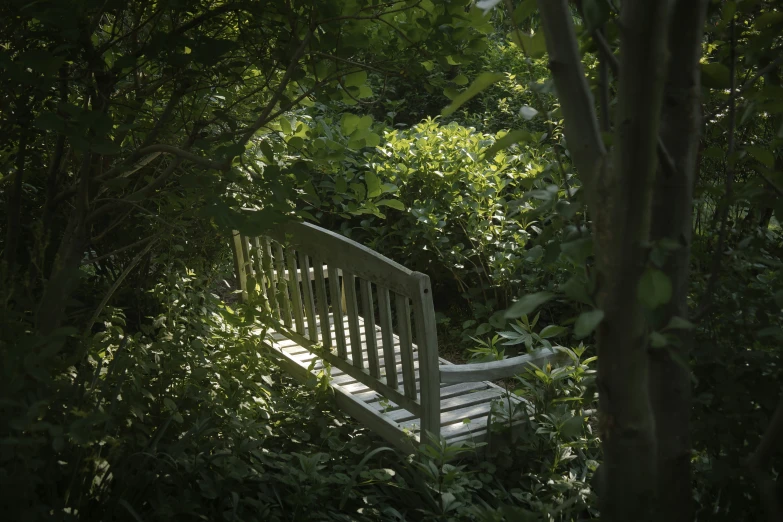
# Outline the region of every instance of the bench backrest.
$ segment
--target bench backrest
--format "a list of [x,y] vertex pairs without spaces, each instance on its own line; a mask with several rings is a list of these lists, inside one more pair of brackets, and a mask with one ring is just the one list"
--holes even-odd
[[[275,329],[306,347],[313,347],[319,343],[325,348],[317,353],[334,366],[355,378],[385,398],[405,408],[421,419],[422,432],[438,436],[440,420],[440,388],[436,328],[429,276],[411,270],[346,237],[307,223],[289,222],[278,227],[264,236],[250,238],[234,232],[233,247],[237,276],[245,299],[259,299],[271,314]],[[392,331],[399,337],[399,362],[396,355]],[[380,328],[382,357],[379,357],[376,323]],[[413,343],[418,346],[418,371],[415,367]]]

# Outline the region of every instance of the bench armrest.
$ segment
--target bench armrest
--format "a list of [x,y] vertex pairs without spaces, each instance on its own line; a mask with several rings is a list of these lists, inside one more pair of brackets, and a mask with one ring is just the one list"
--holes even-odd
[[530,354],[484,363],[477,363],[453,365],[439,365],[440,382],[444,384],[454,384],[467,382],[490,381],[505,378],[519,374],[526,370],[529,364],[533,364],[540,367],[549,363],[559,363],[568,361],[569,357],[564,350],[543,348]]

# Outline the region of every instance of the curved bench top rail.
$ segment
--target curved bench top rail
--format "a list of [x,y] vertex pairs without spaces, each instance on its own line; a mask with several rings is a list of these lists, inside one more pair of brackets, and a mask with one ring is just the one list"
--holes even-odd
[[486,381],[507,378],[521,373],[527,369],[531,364],[539,367],[548,363],[555,363],[566,362],[569,358],[566,352],[562,350],[543,348],[530,354],[484,363],[476,363],[439,366],[440,376],[440,382],[444,384],[455,384],[467,382]]
[[412,271],[390,259],[344,236],[308,223],[287,222],[263,234],[283,244],[292,246],[297,250],[309,256],[318,258],[328,265],[337,267],[354,275],[370,281],[413,299],[418,298],[419,294],[418,278],[424,275]]

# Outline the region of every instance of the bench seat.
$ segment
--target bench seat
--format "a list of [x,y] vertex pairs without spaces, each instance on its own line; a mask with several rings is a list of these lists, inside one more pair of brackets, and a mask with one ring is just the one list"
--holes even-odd
[[[330,381],[340,408],[364,423],[372,423],[370,427],[402,449],[409,450],[420,441],[419,431],[420,423],[417,416],[391,401],[385,401],[383,396],[337,368],[332,367]],[[450,443],[466,441],[480,442],[486,439],[492,400],[504,399],[519,403],[522,399],[512,394],[508,396],[505,390],[493,383],[480,381],[455,384],[440,384],[440,435]],[[323,371],[323,361],[310,349],[288,338],[289,334],[268,329],[264,341],[293,376],[303,381]],[[386,371],[382,343],[382,329],[376,325],[378,353],[383,379]],[[394,334],[396,367],[401,376],[399,337]],[[418,347],[413,344],[414,366],[418,372]],[[364,333],[362,337],[364,359],[368,358]],[[440,365],[451,365],[449,361],[439,357]],[[347,317],[343,316],[344,330],[349,328]],[[335,341],[335,329],[330,327],[331,337]],[[359,315],[359,321],[364,332],[364,319]],[[334,323],[334,315],[329,314],[330,326]],[[320,337],[321,329],[319,320],[317,326]],[[417,390],[420,382],[417,372]],[[346,359],[352,363],[350,353]],[[317,362],[309,369],[315,358]],[[403,394],[403,385],[398,390]]]

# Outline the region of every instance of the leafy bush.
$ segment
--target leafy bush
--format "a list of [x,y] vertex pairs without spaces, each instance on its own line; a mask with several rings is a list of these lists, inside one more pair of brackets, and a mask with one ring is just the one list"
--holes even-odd
[[[437,307],[462,325],[461,339],[488,334],[494,328],[502,328],[505,322],[497,312],[506,308],[516,297],[530,289],[547,289],[561,280],[560,269],[570,265],[566,260],[556,264],[561,252],[560,241],[580,238],[584,230],[570,223],[577,218],[576,205],[570,201],[577,188],[569,188],[571,175],[561,168],[566,159],[558,145],[549,145],[545,133],[531,133],[527,143],[493,154],[492,147],[505,134],[492,135],[480,133],[453,122],[447,125],[428,119],[408,130],[387,130],[374,152],[364,152],[345,173],[317,174],[313,182],[321,207],[304,207],[325,225],[340,228],[347,235],[411,268],[429,274],[433,282]],[[346,198],[346,192],[366,199],[365,210],[356,213],[356,198]],[[351,219],[349,210],[361,216]]]

